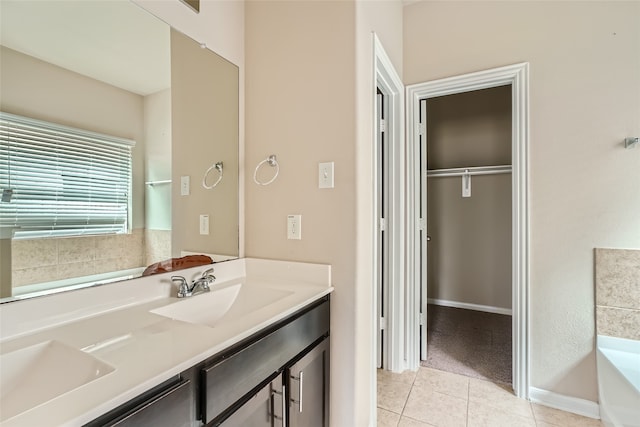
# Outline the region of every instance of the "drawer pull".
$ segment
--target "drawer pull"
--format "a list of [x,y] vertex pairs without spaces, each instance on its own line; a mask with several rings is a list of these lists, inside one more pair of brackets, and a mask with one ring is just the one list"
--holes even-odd
[[291,399],[292,402],[298,404],[299,408],[299,413],[303,413],[303,371],[300,371],[298,376],[297,377],[292,375],[291,379],[298,381],[298,392],[299,400]]
[[282,390],[281,392],[274,390],[273,390],[272,394],[281,396],[281,400],[282,404],[281,403],[282,416],[280,417],[274,414],[273,415],[274,418],[283,420],[282,421],[282,427],[284,427],[287,425],[286,416],[286,411],[287,407],[286,400],[286,386],[282,384]]

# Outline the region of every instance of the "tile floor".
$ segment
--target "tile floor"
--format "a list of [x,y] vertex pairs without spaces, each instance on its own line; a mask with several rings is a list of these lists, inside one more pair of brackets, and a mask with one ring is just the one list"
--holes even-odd
[[572,427],[604,427],[599,420],[584,417],[539,405],[517,398],[507,387],[487,381],[424,367],[420,367],[417,372],[405,372],[401,374],[395,374],[388,371],[378,370],[377,380],[378,404],[377,416],[378,420],[378,427]]

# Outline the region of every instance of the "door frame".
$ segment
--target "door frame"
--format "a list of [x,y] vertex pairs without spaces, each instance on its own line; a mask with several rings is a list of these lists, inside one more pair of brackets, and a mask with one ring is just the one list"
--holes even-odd
[[[528,399],[530,384],[530,320],[529,297],[530,267],[529,172],[528,164],[529,138],[529,63],[521,63],[407,86],[406,92],[407,164],[413,166],[420,137],[419,100],[436,97],[507,85],[512,85],[512,328],[513,390],[518,397]],[[415,281],[420,266],[419,225],[417,215],[417,196],[419,173],[410,170],[407,182],[407,265],[406,276],[407,282],[406,319],[413,319],[406,324],[407,365],[409,369],[417,370],[420,362],[419,328],[420,324],[420,284]]]
[[[406,368],[404,307],[405,301],[405,235],[405,139],[404,123],[405,105],[405,88],[391,61],[387,55],[377,35],[373,32],[373,49],[374,53],[372,98],[374,107],[373,116],[373,149],[377,143],[377,119],[378,115],[376,97],[378,88],[387,97],[386,118],[386,133],[389,150],[389,209],[386,229],[389,234],[388,241],[389,266],[387,300],[387,311],[385,333],[387,343],[386,347],[387,353],[383,363],[383,368],[399,373]],[[377,235],[379,226],[378,209],[372,211],[374,228],[373,232],[373,271],[378,271],[379,265],[377,257],[378,252]],[[373,366],[376,366],[375,351],[377,345],[379,322],[377,309],[373,309],[373,329],[374,343],[372,351]],[[378,182],[378,151],[374,150],[373,166],[374,182]],[[373,190],[373,205],[377,207],[379,202],[375,184]],[[378,307],[377,289],[374,293],[373,307]],[[372,286],[377,286],[375,279]],[[371,374],[376,375],[375,368]]]

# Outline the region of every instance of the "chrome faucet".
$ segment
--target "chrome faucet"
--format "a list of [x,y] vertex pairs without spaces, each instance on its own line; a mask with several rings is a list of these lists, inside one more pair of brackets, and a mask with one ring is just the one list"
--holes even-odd
[[[178,282],[179,286],[177,296],[179,298],[190,297],[197,294],[210,291],[210,286],[217,278],[212,274],[215,269],[211,268],[202,273],[200,278],[194,280],[190,286],[184,276],[171,276],[172,282]],[[197,288],[200,288],[199,292]]]

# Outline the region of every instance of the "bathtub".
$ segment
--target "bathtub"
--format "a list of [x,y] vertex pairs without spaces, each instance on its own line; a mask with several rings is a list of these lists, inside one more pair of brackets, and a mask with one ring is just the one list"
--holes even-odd
[[598,335],[597,340],[597,371],[600,407],[600,415],[603,423],[608,427],[640,427],[640,341],[636,341],[622,338]]

